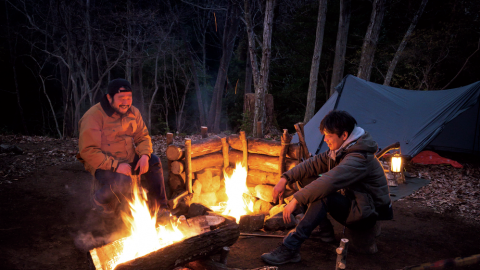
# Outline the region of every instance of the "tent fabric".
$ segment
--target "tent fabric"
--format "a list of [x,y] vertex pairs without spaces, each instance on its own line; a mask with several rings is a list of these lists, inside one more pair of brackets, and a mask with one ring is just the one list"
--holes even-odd
[[462,165],[456,161],[446,158],[442,157],[438,154],[434,152],[430,151],[426,150],[428,151],[423,151],[416,155],[411,161],[411,162],[419,164],[425,164],[423,165],[430,164],[449,164],[456,168],[463,168],[463,165]]
[[[306,144],[310,153],[317,154],[328,149],[319,130],[320,122],[327,113],[334,109],[348,111],[357,121],[358,125],[370,133],[378,144],[380,149],[396,142],[400,142],[402,156],[413,157],[427,146],[454,150],[462,152],[479,153],[480,149],[479,134],[480,121],[478,104],[480,93],[480,81],[466,86],[453,89],[424,91],[420,90],[408,90],[386,86],[366,81],[348,74],[337,87],[335,92],[325,104],[304,127]],[[298,142],[298,136],[294,135],[292,143]],[[462,134],[458,133],[458,127],[462,127]],[[429,145],[433,140],[435,144]]]

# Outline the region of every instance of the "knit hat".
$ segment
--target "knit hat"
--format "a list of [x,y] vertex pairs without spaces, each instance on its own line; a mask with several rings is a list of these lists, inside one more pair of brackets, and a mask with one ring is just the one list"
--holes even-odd
[[[121,92],[132,92],[131,84],[126,80],[125,79],[117,78],[119,79],[115,79],[109,82],[108,87],[108,93],[112,99],[114,95]],[[126,90],[121,90],[119,89],[123,87]]]

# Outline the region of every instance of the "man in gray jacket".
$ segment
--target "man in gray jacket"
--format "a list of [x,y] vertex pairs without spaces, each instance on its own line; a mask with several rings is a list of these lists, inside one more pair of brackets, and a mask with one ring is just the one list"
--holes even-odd
[[279,199],[281,204],[287,185],[291,187],[296,185],[302,188],[294,194],[293,200],[284,208],[283,217],[286,224],[290,222],[292,213],[298,205],[309,206],[303,218],[297,225],[284,239],[282,244],[270,253],[265,253],[261,257],[264,261],[270,264],[278,265],[290,262],[299,262],[301,258],[299,252],[299,248],[317,226],[320,226],[322,241],[334,241],[333,227],[327,217],[327,212],[340,223],[353,230],[367,230],[375,226],[377,219],[392,219],[393,215],[387,182],[382,166],[375,156],[378,146],[369,133],[356,126],[356,121],[348,112],[335,110],[328,113],[321,122],[320,129],[330,150],[313,157],[303,162],[292,169],[284,173],[274,189],[274,200]]

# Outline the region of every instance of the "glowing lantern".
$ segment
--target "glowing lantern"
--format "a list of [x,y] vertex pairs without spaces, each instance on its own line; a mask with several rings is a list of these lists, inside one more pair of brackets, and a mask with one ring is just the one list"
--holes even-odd
[[391,164],[391,170],[392,172],[397,173],[401,172],[402,163],[402,159],[400,155],[397,152],[393,157],[392,155]]

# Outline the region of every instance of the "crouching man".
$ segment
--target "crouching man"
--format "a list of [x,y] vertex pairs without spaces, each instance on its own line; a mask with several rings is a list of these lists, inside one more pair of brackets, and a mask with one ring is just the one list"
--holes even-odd
[[[284,209],[283,216],[285,223],[290,222],[291,214],[298,205],[308,207],[303,218],[291,232],[284,238],[283,243],[270,253],[264,253],[261,257],[268,264],[278,265],[290,262],[299,262],[301,258],[299,252],[300,247],[316,227],[320,226],[321,240],[326,241],[334,241],[333,227],[327,217],[327,212],[340,223],[353,230],[368,230],[375,226],[377,219],[391,219],[393,215],[387,182],[382,166],[375,156],[377,145],[368,132],[357,126],[356,120],[347,112],[334,110],[327,114],[321,122],[320,129],[330,150],[313,157],[301,163],[292,169],[284,173],[274,189],[274,200],[279,199],[281,203],[287,185],[292,186],[296,185],[303,187],[294,194],[294,198]],[[315,179],[308,184],[308,179]]]
[[132,186],[132,174],[145,175],[146,182],[142,183],[148,192],[149,207],[158,207],[162,210],[167,209],[167,200],[165,190],[162,166],[159,158],[153,154],[151,139],[146,126],[138,109],[132,105],[132,91],[130,83],[123,79],[116,79],[109,82],[108,87],[108,92],[101,101],[89,109],[83,116],[79,122],[79,153],[77,157],[84,165],[87,170],[95,176],[99,186],[93,196],[93,200],[103,213],[108,214],[114,213],[120,201],[130,195]]

